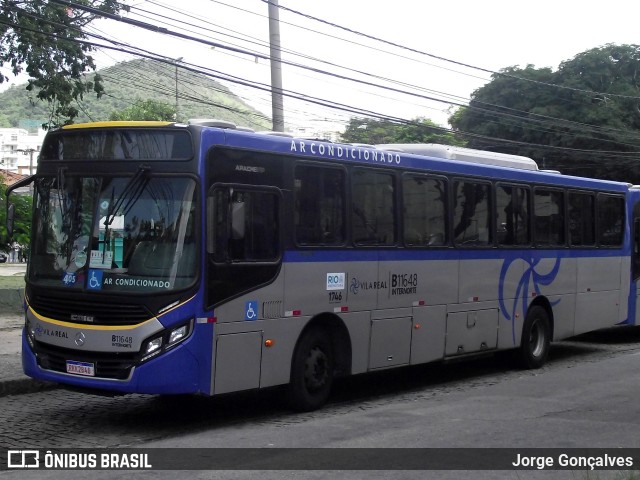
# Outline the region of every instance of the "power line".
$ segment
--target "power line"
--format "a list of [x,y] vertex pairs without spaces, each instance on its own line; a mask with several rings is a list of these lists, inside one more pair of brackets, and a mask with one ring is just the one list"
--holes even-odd
[[[381,114],[370,110],[362,109],[317,98],[294,92],[287,92],[289,96],[312,103],[353,113],[360,115],[370,116],[374,118],[387,119],[400,123],[411,124],[414,122],[409,122],[403,119]],[[574,149],[563,147],[557,147],[545,145],[531,144],[524,142],[511,141],[462,132],[455,132],[465,136],[506,143],[551,149],[558,149],[568,151],[574,151],[584,153],[607,154],[614,154],[620,156],[622,152],[612,151],[598,151],[582,149]],[[239,83],[256,88],[260,88],[266,91],[270,88],[256,82],[250,82],[242,81],[226,74],[209,70],[208,76],[222,78],[235,83]],[[98,48],[109,48],[130,53],[126,49],[74,39],[76,41]],[[170,59],[160,58],[155,54],[146,55],[137,53],[137,55],[157,60],[169,64],[174,64]],[[453,133],[450,130],[439,127],[430,127],[443,132]],[[197,71],[201,71],[196,68],[187,68],[188,70]],[[56,3],[72,3],[59,1]],[[23,28],[17,25],[13,25],[14,27]]]
[[[355,82],[371,87],[385,89],[389,91],[422,99],[447,104],[453,106],[469,108],[492,115],[506,115],[515,120],[523,122],[536,121],[548,121],[557,122],[557,125],[566,128],[589,129],[593,131],[607,131],[612,133],[629,134],[636,136],[637,132],[629,132],[611,127],[603,127],[527,112],[475,100],[472,105],[451,99],[438,98],[369,82],[360,80],[305,66],[299,64],[289,63],[290,65],[311,70],[316,73],[332,76],[339,79]],[[439,92],[396,81],[376,75],[361,71],[344,67],[337,64],[316,59],[293,52],[294,54],[332,66],[345,69],[349,71],[400,85],[418,89],[453,98],[462,98]],[[619,141],[604,139],[603,141],[611,142],[633,146],[637,146]],[[286,10],[305,16],[308,15],[283,7]],[[312,19],[335,25],[329,22],[308,16]],[[556,85],[542,82],[536,82],[550,86]],[[492,108],[504,110],[507,112],[498,112]],[[223,5],[230,6],[222,2],[211,0]],[[232,7],[245,11],[237,7]],[[151,2],[157,5],[157,2]],[[262,1],[268,3],[267,0]]]
[[[523,81],[551,87],[592,95],[601,95],[611,97],[640,100],[640,96],[635,96],[615,94],[600,92],[544,82],[508,74],[503,72],[498,72],[485,68],[472,65],[433,54],[395,43],[375,36],[354,30],[301,12],[290,8],[279,5],[279,8],[307,18],[359,36],[373,40],[408,51],[457,65],[491,74],[497,76],[503,76]],[[271,0],[260,0],[265,3],[271,3]]]

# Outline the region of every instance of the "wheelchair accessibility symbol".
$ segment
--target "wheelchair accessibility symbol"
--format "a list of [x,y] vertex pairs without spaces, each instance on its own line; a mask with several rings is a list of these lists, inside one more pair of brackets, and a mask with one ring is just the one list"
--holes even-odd
[[258,302],[256,301],[248,301],[245,305],[245,320],[256,320],[258,315]]
[[88,273],[89,276],[87,282],[87,289],[98,290],[102,289],[103,279],[103,271],[96,269],[90,269]]

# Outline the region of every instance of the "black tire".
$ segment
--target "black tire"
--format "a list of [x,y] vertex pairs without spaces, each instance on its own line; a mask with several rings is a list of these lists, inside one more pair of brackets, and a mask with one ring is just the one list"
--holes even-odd
[[542,367],[545,363],[549,353],[551,338],[551,331],[549,318],[546,310],[540,306],[534,306],[529,309],[523,326],[521,343],[519,351],[519,360],[522,367],[528,369],[536,369]]
[[334,374],[334,358],[330,338],[324,330],[317,328],[313,328],[304,333],[297,346],[293,357],[290,381],[288,388],[288,400],[290,407],[297,411],[311,411],[320,408],[328,399],[332,386]]

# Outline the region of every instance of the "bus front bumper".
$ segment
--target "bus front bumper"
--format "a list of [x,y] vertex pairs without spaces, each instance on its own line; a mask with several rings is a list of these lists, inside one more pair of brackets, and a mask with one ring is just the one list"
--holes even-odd
[[209,392],[201,388],[200,381],[202,377],[198,360],[190,349],[188,341],[144,363],[132,367],[128,378],[119,380],[100,378],[94,376],[65,373],[59,365],[57,370],[42,367],[39,363],[38,358],[28,343],[25,331],[23,329],[22,342],[22,364],[24,373],[28,376],[38,380],[59,383],[83,389],[108,391],[118,393],[163,394],[188,394]]

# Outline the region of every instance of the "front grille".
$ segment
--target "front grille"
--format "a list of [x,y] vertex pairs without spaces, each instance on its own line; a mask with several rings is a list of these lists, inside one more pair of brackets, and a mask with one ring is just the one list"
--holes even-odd
[[[143,305],[112,302],[108,303],[67,298],[38,294],[30,299],[30,306],[40,315],[50,318],[67,322],[88,323],[99,325],[133,325],[141,323],[153,317],[152,313]],[[80,320],[74,320],[73,316],[91,317],[91,320],[84,321]]]
[[39,366],[44,369],[62,373],[66,373],[66,364],[67,360],[91,363],[95,366],[95,377],[87,377],[90,378],[97,378],[121,380],[126,380],[130,375],[131,369],[135,366],[138,353],[90,352],[80,352],[63,348],[51,346],[36,342],[34,350],[37,360]]

